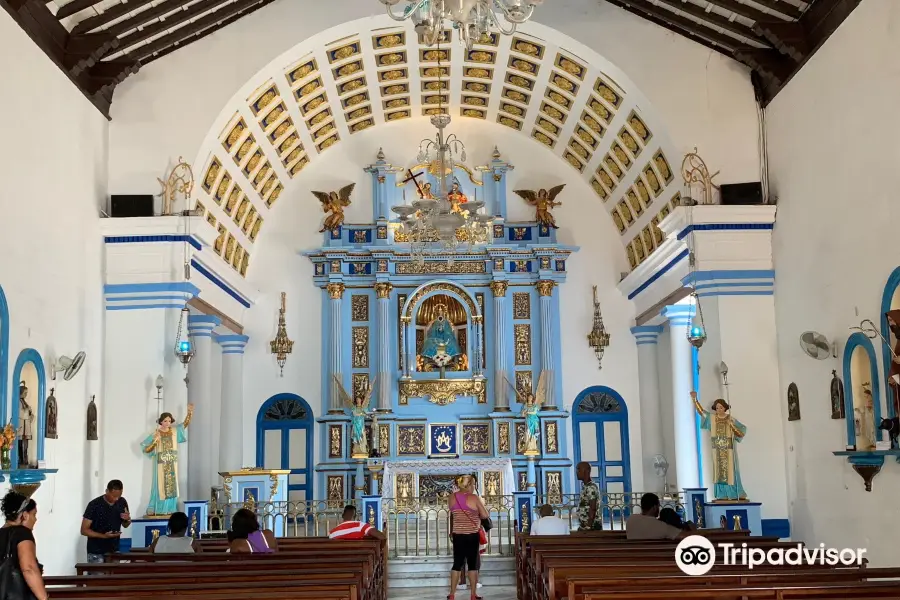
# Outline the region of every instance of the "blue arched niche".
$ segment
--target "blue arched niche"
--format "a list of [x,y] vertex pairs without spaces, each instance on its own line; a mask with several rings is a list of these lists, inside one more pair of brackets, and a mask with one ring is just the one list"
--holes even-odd
[[[596,460],[588,461],[597,472],[594,478],[602,490],[606,491],[609,483],[621,482],[625,494],[631,493],[630,442],[627,405],[623,397],[613,389],[605,386],[592,386],[579,393],[573,405],[572,412],[574,455],[576,464],[586,459],[582,457],[581,436],[582,423],[589,423],[596,427],[596,435],[597,445]],[[607,459],[604,434],[607,424],[612,422],[619,425],[620,452],[619,460]],[[610,474],[620,470],[620,475]]]
[[843,352],[843,372],[845,384],[845,408],[848,443],[855,444],[854,411],[853,391],[854,387],[852,372],[852,356],[857,349],[861,349],[867,354],[870,364],[870,372],[873,400],[873,408],[876,430],[876,439],[881,440],[882,432],[877,427],[881,419],[880,384],[876,354],[872,341],[861,332],[856,332],[849,336]]
[[[900,267],[896,267],[889,277],[883,291],[881,305],[880,323],[881,327],[881,333],[885,340],[891,341],[891,332],[888,325],[887,314],[893,308],[900,308],[900,306],[893,307],[893,298],[900,284]],[[887,345],[882,343],[882,352],[883,366],[886,379],[889,372],[892,359],[891,350]],[[897,416],[890,388],[886,387],[886,405],[888,418]],[[845,382],[846,380],[846,370],[845,372]]]
[[[37,461],[44,461],[46,423],[45,419],[46,405],[46,374],[43,360],[39,352],[32,348],[25,348],[19,354],[13,369],[12,384],[12,393],[10,397],[14,399],[11,409],[10,420],[14,429],[18,432],[19,420],[19,407],[18,403],[19,385],[24,367],[30,363],[34,365],[38,384],[36,392],[38,396],[37,408],[35,417],[37,422],[36,435]],[[18,468],[18,444],[14,444],[11,453],[11,462],[13,469]],[[29,393],[35,393],[34,389]]]
[[[310,501],[315,499],[313,495],[314,435],[314,414],[308,403],[300,396],[290,393],[281,393],[271,397],[264,402],[258,411],[257,420],[256,462],[259,467],[266,466],[266,433],[275,431],[280,432],[280,455],[277,460],[279,469],[290,469],[288,480],[288,499],[291,491],[304,491],[306,500]],[[291,465],[291,431],[305,430],[305,460],[303,465]],[[296,483],[298,476],[302,476],[303,483]]]

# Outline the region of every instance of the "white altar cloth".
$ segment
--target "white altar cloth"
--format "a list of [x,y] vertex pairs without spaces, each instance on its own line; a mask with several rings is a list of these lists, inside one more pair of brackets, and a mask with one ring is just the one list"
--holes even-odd
[[512,464],[509,458],[485,458],[481,459],[451,459],[403,460],[385,461],[383,476],[383,492],[386,497],[393,497],[393,484],[395,475],[399,473],[415,473],[421,475],[427,475],[444,474],[455,475],[488,471],[500,471],[502,475],[503,496],[511,496],[517,489]]

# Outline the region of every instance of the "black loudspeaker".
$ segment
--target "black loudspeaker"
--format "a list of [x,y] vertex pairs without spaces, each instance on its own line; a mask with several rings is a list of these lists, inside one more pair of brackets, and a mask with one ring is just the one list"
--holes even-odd
[[757,205],[763,203],[762,192],[762,187],[760,182],[748,182],[750,183],[727,184],[720,185],[721,205]]
[[149,195],[111,195],[110,200],[110,216],[115,218],[118,217],[149,217],[154,215],[154,196]]

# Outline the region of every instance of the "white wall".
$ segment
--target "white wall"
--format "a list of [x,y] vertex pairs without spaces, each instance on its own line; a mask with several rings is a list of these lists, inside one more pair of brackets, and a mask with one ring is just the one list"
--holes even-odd
[[[103,487],[96,475],[98,450],[95,443],[86,442],[86,408],[91,394],[97,394],[100,406],[102,351],[101,241],[96,210],[106,197],[107,122],[5,12],[0,11],[0,55],[14,58],[0,63],[0,75],[5,93],[0,94],[0,114],[4,115],[5,144],[0,147],[0,203],[4,216],[4,233],[0,238],[0,279],[10,307],[10,373],[20,349],[33,346],[43,357],[87,351],[87,363],[73,381],[47,381],[47,391],[55,385],[58,404],[59,439],[46,441],[47,466],[59,468],[59,474],[49,476],[35,495],[40,517],[35,531],[39,557],[48,575],[67,573],[84,553],[84,539],[77,534],[86,501],[102,492]],[[10,400],[17,398],[17,383],[10,380]]]
[[[158,193],[157,177],[179,156],[194,157],[217,116],[236,91],[269,62],[298,43],[326,29],[345,22],[383,13],[383,6],[375,0],[333,0],[326,4],[279,0],[219,31],[147,66],[118,86],[112,108],[113,120],[110,131],[110,192],[115,193]],[[686,152],[697,146],[713,170],[721,170],[717,183],[758,181],[756,111],[747,69],[730,59],[606,3],[595,0],[557,0],[536,10],[535,22],[569,36],[613,62],[646,96],[653,107],[640,107],[643,113],[652,108],[665,124],[678,150]],[[675,170],[677,158],[670,156]]]
[[803,418],[787,427],[789,476],[796,485],[790,501],[794,538],[841,547],[867,547],[875,564],[896,563],[895,540],[900,533],[894,503],[900,492],[900,466],[889,457],[870,494],[864,491],[863,482],[846,461],[830,454],[845,447],[845,422],[830,419],[829,386],[832,368],[841,373],[840,359],[816,361],[802,353],[797,339],[804,330],[815,329],[842,343],[864,317],[878,322],[883,285],[898,261],[894,245],[900,208],[896,197],[899,121],[893,114],[900,83],[896,60],[900,46],[900,4],[878,0],[864,0],[769,107],[768,117],[772,190],[780,198],[774,238],[778,343],[782,394],[791,380],[798,384]]
[[[325,153],[306,169],[301,184],[284,194],[277,206],[278,219],[270,219],[248,275],[250,284],[262,292],[257,304],[245,313],[245,332],[250,338],[245,357],[244,463],[255,464],[255,417],[262,402],[277,392],[294,392],[308,400],[317,416],[323,413],[321,394],[322,339],[320,322],[322,291],[312,285],[312,264],[298,252],[321,246],[321,207],[309,189],[330,190],[355,181],[357,185],[346,222],[371,222],[371,177],[361,169],[373,161],[380,145],[389,138],[392,143],[384,148],[388,163],[411,167],[417,145],[429,126],[425,118],[415,118],[366,131],[342,142],[342,151]],[[570,407],[578,393],[590,385],[606,385],[618,391],[628,403],[634,489],[643,490],[640,463],[640,418],[636,346],[629,328],[634,320],[633,305],[615,289],[619,273],[627,268],[619,236],[600,201],[569,165],[535,144],[523,144],[521,135],[501,125],[461,119],[450,127],[466,143],[470,166],[488,163],[494,144],[516,168],[508,174],[509,190],[536,188],[568,183],[560,198],[564,205],[555,210],[560,243],[581,246],[567,263],[567,282],[560,287],[564,406]],[[278,302],[282,291],[287,292],[287,329],[295,344],[281,379],[267,345],[276,332]],[[584,339],[593,324],[591,286],[596,284],[606,326],[611,335],[612,345],[603,358],[603,370],[598,370],[595,356]],[[511,221],[532,220],[534,211],[510,191],[507,210]]]

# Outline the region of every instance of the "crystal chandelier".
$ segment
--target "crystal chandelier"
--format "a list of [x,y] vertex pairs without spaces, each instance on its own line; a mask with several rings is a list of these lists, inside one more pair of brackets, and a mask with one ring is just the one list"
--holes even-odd
[[399,4],[401,0],[379,0],[385,5],[388,15],[397,22],[412,18],[421,44],[432,46],[441,41],[445,21],[449,21],[458,32],[460,40],[469,48],[489,34],[492,27],[507,35],[514,34],[517,26],[528,21],[532,16],[535,6],[542,4],[544,0],[403,0],[405,6],[401,14],[394,14],[392,7]]
[[463,163],[466,159],[465,144],[454,134],[445,135],[445,130],[452,120],[443,107],[443,95],[438,106],[440,113],[432,116],[429,122],[438,129],[434,139],[423,139],[420,143],[417,161],[421,164],[429,164],[429,170],[438,180],[437,194],[419,192],[420,198],[408,205],[393,206],[391,210],[399,216],[401,236],[409,241],[411,255],[421,266],[427,254],[448,254],[448,264],[453,263],[453,255],[464,245],[464,251],[471,251],[472,247],[489,242],[494,216],[479,214],[485,203],[476,199],[465,202],[455,202],[451,196],[450,184],[453,177],[456,154]]

